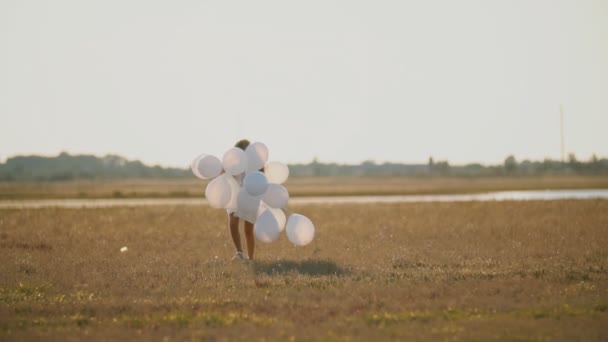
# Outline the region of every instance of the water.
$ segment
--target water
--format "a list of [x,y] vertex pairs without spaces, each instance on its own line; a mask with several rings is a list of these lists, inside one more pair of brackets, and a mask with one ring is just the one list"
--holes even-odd
[[476,201],[514,201],[537,200],[553,200],[576,199],[608,199],[608,189],[587,189],[585,190],[541,190],[519,191],[504,191],[473,194],[433,195],[407,195],[385,196],[320,197],[302,198],[298,198],[298,204],[319,203],[387,203],[410,202],[453,202]]
[[[290,204],[294,205],[303,204],[365,203],[389,203],[412,202],[452,202],[475,201],[511,201],[544,200],[587,199],[608,199],[608,189],[580,189],[578,190],[542,190],[520,191],[507,191],[472,194],[434,195],[408,195],[386,196],[336,196],[314,197],[295,197],[290,199]],[[206,205],[206,201],[201,198],[155,198],[151,199],[61,199],[39,200],[6,200],[0,201],[0,209],[13,208],[35,208],[56,207],[69,208],[98,207],[133,206],[173,205],[192,205],[199,206]]]

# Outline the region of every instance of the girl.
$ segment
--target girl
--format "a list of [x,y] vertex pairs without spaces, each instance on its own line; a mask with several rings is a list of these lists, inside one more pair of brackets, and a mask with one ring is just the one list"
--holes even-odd
[[[235,210],[228,209],[229,224],[231,236],[236,249],[236,255],[231,259],[236,260],[242,260],[253,259],[255,244],[255,240],[253,228],[254,228],[254,224],[244,220],[244,228],[247,247],[247,251],[248,257],[244,255],[241,244],[239,229],[240,218],[235,215]],[[250,143],[246,138],[237,142],[234,146],[246,151],[246,149]],[[234,176],[239,184],[242,185],[244,174]]]

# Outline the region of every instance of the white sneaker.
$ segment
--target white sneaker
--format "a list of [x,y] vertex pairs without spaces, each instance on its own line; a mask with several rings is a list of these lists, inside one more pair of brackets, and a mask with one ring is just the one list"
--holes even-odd
[[248,257],[246,256],[241,252],[236,252],[235,256],[230,260],[237,260],[241,261],[244,260],[248,260]]

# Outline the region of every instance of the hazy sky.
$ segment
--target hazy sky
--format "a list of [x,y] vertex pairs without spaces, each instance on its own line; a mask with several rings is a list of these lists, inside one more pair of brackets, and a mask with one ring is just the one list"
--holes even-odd
[[202,1],[64,1],[1,0],[0,5],[0,160],[18,154],[94,153],[99,155],[114,153],[161,165],[185,166],[200,152],[220,155],[242,137],[267,143],[273,161],[308,162],[315,156],[322,161],[355,162],[366,160],[408,162],[427,162],[429,155],[456,164],[470,162],[496,163],[513,153],[518,159],[560,158],[559,106],[564,105],[567,152],[575,152],[580,159],[588,159],[592,153],[608,157],[608,0],[438,1]]

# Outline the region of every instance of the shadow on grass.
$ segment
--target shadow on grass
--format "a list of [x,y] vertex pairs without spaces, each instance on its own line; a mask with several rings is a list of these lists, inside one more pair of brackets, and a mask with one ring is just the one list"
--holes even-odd
[[283,275],[293,273],[305,275],[316,276],[330,275],[339,276],[343,276],[351,274],[350,270],[340,267],[334,261],[320,260],[308,260],[299,262],[291,261],[255,261],[253,267],[255,274],[278,275]]

